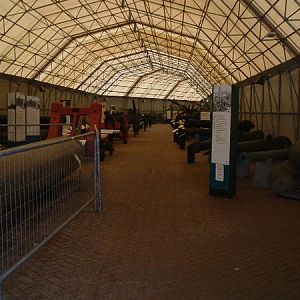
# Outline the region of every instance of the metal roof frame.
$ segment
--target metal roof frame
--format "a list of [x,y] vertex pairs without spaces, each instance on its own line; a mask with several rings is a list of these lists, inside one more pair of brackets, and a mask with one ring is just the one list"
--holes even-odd
[[[221,83],[230,84],[246,80],[278,65],[292,60],[300,54],[300,33],[297,26],[300,16],[300,0],[186,0],[182,1],[172,0],[121,0],[115,1],[79,0],[50,1],[46,0],[6,0],[0,2],[0,72],[87,91],[95,90],[95,86],[102,88],[111,80],[116,79],[108,90],[117,89],[116,84],[121,77],[131,96],[144,79],[151,78],[149,69],[166,76],[156,70],[169,70],[171,79],[175,71],[179,79],[174,79],[174,91],[169,87],[168,96],[187,85],[199,91],[192,95],[197,99],[207,94],[213,84]],[[274,35],[274,39],[267,39],[270,32]],[[129,76],[127,81],[123,78],[125,73]],[[149,99],[156,96],[148,94]],[[132,77],[135,71],[137,76]]]

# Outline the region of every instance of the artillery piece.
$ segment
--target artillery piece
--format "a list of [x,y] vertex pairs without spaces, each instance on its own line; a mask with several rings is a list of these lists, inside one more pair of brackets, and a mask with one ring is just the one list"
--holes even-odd
[[[188,146],[187,155],[187,162],[190,163],[195,163],[195,154],[201,152],[201,151],[210,150],[211,148],[211,140],[208,140],[204,141],[198,141],[193,143]],[[239,132],[238,139],[239,142],[253,141],[257,140],[262,141],[264,138],[264,133],[261,131],[253,131],[249,132]]]
[[[262,187],[271,187],[274,192],[279,196],[287,198],[300,200],[300,141],[297,141],[293,146],[286,137],[286,148],[265,151],[245,152],[240,153],[239,161],[244,163],[244,165],[249,169],[249,162],[255,162],[256,164],[254,179],[254,185]],[[283,136],[280,140],[284,141]]]
[[[187,126],[180,127],[174,130],[173,131],[173,140],[178,143],[181,149],[185,149],[185,145],[186,141],[190,138],[197,138],[198,141],[203,141],[211,139],[212,129],[212,121],[208,120],[186,119],[185,123]],[[243,120],[238,122],[238,130],[241,132],[248,132],[255,127],[254,123],[248,120]]]

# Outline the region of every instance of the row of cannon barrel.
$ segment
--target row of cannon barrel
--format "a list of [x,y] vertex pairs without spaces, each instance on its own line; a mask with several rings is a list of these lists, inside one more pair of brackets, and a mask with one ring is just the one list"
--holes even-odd
[[[274,137],[270,135],[265,136],[263,132],[255,129],[254,123],[248,120],[239,121],[238,128],[238,139],[236,160],[237,164],[237,175],[241,177],[251,176],[251,172],[250,163],[256,163],[255,174],[254,174],[256,186],[271,187],[276,194],[285,198],[300,199],[300,140],[293,145],[289,138],[285,136],[280,136]],[[173,133],[173,139],[182,149],[186,149],[186,143],[189,142],[187,149],[187,163],[195,163],[196,159],[196,154],[201,152],[210,155],[212,142],[211,143],[212,125],[212,121],[206,120],[193,119],[193,116],[184,113],[177,121],[172,121]]]

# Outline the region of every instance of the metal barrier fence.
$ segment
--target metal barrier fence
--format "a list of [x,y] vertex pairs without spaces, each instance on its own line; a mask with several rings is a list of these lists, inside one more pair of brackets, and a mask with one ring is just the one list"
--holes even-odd
[[[0,152],[0,226],[1,235],[0,246],[1,251],[0,264],[0,285],[20,265],[91,202],[95,200],[95,211],[99,212],[102,207],[100,179],[100,139],[98,129],[94,133],[90,133],[67,138],[54,139],[9,149]],[[87,155],[85,139],[90,137],[95,136],[94,140],[95,150],[92,156]]]

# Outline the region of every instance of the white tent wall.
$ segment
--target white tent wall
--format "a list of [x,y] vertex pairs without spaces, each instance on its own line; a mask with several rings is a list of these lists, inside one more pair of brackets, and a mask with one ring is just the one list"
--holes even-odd
[[30,83],[20,79],[14,78],[12,79],[0,78],[1,97],[0,100],[0,112],[5,115],[7,112],[7,94],[10,92],[20,92],[26,95],[33,95],[39,97],[41,100],[41,111],[42,115],[49,115],[50,111],[51,103],[55,101],[64,100],[71,100],[73,105],[78,107],[89,106],[93,99],[94,99],[94,95],[80,92],[78,91],[67,90],[63,88],[56,87],[46,88],[44,86],[44,91],[40,91],[40,87],[42,87],[42,84]]
[[166,112],[167,108],[167,103],[164,101],[153,100],[153,107],[152,105],[153,111],[163,112]]
[[263,78],[263,84],[253,83],[241,88],[240,103],[240,119],[249,119],[255,122],[256,128],[263,131],[266,134],[272,134],[273,136],[286,135],[293,141],[299,140],[300,134],[300,101],[299,97],[300,91],[300,67],[291,71],[287,71],[270,78]]
[[117,98],[108,98],[104,103],[106,109],[109,109],[111,105],[115,105],[118,110],[123,111],[125,108],[126,110],[127,105],[126,100],[124,101],[123,99]]
[[[25,79],[17,77],[12,77],[5,75],[0,80],[1,97],[0,100],[0,115],[7,115],[7,94],[10,92],[20,92],[26,95],[35,95],[41,99],[41,115],[50,115],[51,103],[60,100],[71,100],[72,106],[77,107],[84,107],[89,106],[95,99],[104,103],[107,109],[112,105],[116,105],[117,109],[121,111],[132,108],[132,98],[112,97],[101,96],[77,90],[69,89],[62,87],[29,81]],[[144,99],[135,99],[136,108],[145,113],[165,113],[167,108],[170,106],[170,102],[162,99]],[[43,91],[39,90],[43,86]]]

